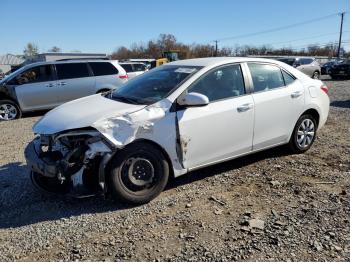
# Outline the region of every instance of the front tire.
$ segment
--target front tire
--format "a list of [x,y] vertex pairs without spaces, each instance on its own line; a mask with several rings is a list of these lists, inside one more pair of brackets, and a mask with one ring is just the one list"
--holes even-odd
[[289,147],[293,153],[303,153],[310,149],[316,137],[317,126],[317,122],[316,121],[312,115],[306,114],[307,115],[302,115],[297,122],[293,131],[291,138],[289,142]]
[[116,200],[121,200],[128,203],[137,205],[147,203],[159,195],[163,190],[168,182],[169,174],[169,165],[162,152],[154,146],[150,144],[141,142],[139,143],[131,144],[121,151],[117,153],[116,157],[112,160],[110,168],[110,187],[112,195]]
[[0,121],[8,121],[16,119],[21,118],[22,114],[22,113],[19,107],[16,103],[11,100],[0,100]]

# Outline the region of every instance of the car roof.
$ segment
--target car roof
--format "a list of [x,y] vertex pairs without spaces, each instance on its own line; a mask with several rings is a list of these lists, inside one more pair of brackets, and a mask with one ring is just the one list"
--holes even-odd
[[269,63],[282,64],[282,63],[276,60],[272,59],[245,57],[211,57],[207,58],[198,58],[194,59],[180,60],[166,64],[169,65],[192,66],[200,66],[205,67],[218,65],[223,64],[231,63],[250,62],[265,62]]
[[142,62],[119,62],[120,65],[127,64],[145,64]]

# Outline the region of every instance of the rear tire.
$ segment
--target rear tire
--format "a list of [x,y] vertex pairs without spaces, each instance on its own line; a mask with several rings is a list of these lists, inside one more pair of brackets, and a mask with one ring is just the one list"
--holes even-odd
[[16,119],[21,118],[22,114],[22,113],[19,107],[14,101],[10,100],[0,100],[0,121],[8,121]]
[[293,153],[303,153],[310,149],[316,137],[317,125],[317,123],[313,116],[308,114],[305,114],[300,117],[297,122],[295,126],[291,137],[288,145],[290,149]]
[[319,71],[315,71],[312,76],[313,79],[319,79],[320,77],[320,72]]
[[162,152],[157,148],[150,144],[141,142],[139,143],[131,144],[121,151],[117,153],[116,157],[112,161],[110,167],[110,178],[109,185],[113,197],[117,200],[121,200],[128,203],[137,205],[147,203],[159,195],[163,190],[168,182],[169,174],[169,165]]

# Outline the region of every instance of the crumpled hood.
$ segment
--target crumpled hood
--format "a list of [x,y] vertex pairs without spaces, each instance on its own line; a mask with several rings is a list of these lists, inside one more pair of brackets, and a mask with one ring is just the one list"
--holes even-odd
[[96,121],[113,116],[119,116],[137,111],[145,107],[145,105],[136,105],[124,103],[109,99],[99,94],[97,94],[69,102],[57,107],[50,111],[33,126],[33,132],[37,134],[44,134],[48,135],[57,133],[66,130],[88,127],[93,125]]

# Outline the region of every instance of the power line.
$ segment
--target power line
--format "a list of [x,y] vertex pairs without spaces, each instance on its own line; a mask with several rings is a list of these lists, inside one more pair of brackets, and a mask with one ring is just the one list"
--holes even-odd
[[[287,43],[300,41],[304,40],[313,39],[325,36],[334,35],[339,34],[339,32],[335,32],[333,33],[329,33],[318,35],[302,38],[290,40],[288,41],[276,42],[264,44],[262,45],[271,45]],[[346,31],[343,31],[343,33],[345,33],[350,32],[350,30]]]
[[[266,30],[256,32],[252,33],[245,34],[228,37],[214,40],[217,41],[224,41],[231,40],[239,38],[244,38],[259,35],[273,32],[280,31],[291,28],[300,26],[306,24],[312,23],[323,20],[328,19],[335,16],[335,15],[339,15],[339,13],[336,13],[325,16],[316,18],[293,24],[279,27],[274,28]],[[342,12],[342,13],[346,13],[349,11],[344,11],[346,12]]]

